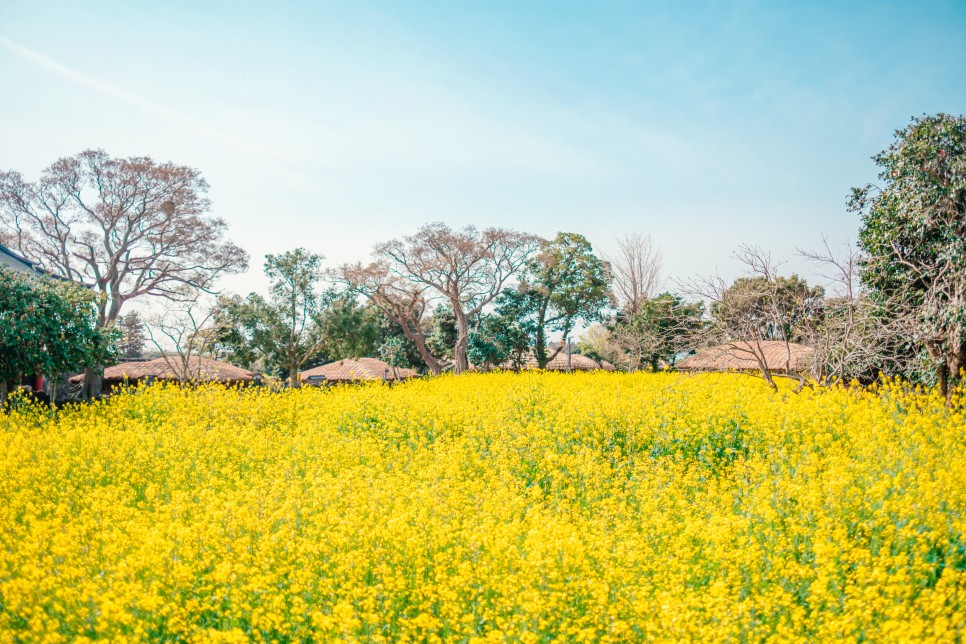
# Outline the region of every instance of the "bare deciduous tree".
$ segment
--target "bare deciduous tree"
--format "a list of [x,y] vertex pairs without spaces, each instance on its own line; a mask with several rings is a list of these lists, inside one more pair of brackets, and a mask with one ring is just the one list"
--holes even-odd
[[716,346],[721,355],[756,364],[761,375],[770,386],[777,391],[773,373],[777,370],[770,349],[775,341],[784,346],[780,371],[799,380],[800,386],[806,384],[805,376],[796,368],[792,345],[816,311],[824,292],[821,288],[808,286],[799,276],[784,277],[778,274],[779,263],[768,253],[752,246],[742,246],[734,255],[745,267],[746,276],[729,284],[719,276],[689,281],[683,284],[685,291],[709,303],[710,322],[705,329],[703,344]]
[[823,382],[872,381],[882,373],[892,374],[907,373],[915,369],[917,360],[915,348],[920,333],[913,306],[897,292],[888,301],[872,299],[862,286],[859,278],[862,258],[858,251],[846,243],[844,252],[837,252],[832,249],[827,239],[823,239],[823,250],[816,252],[799,250],[799,254],[824,270],[821,276],[826,280],[830,295],[824,299],[820,314],[805,330],[807,336],[806,343],[815,349],[814,367],[816,376]]
[[102,326],[114,322],[126,301],[142,296],[158,296],[183,300],[189,291],[208,288],[222,274],[247,269],[247,254],[232,243],[224,240],[225,221],[209,214],[208,185],[197,170],[168,163],[158,164],[148,157],[113,159],[101,150],[90,150],[59,160],[45,170],[40,180],[31,184],[15,172],[0,172],[0,227],[8,234],[17,250],[53,274],[91,284],[99,294],[99,320]]
[[654,244],[650,235],[634,232],[625,235],[623,239],[618,239],[618,250],[615,255],[606,257],[611,267],[613,288],[620,307],[629,316],[636,314],[645,300],[654,296],[660,286],[663,259],[660,251]]
[[149,338],[178,380],[182,382],[197,382],[205,379],[205,364],[198,358],[214,358],[214,350],[217,344],[217,335],[212,307],[199,300],[169,303],[164,311],[151,317],[147,326]]
[[646,361],[646,357],[655,351],[659,343],[659,339],[653,333],[639,333],[628,326],[619,325],[609,332],[607,338],[609,342],[610,356],[605,359],[631,372],[637,371]]
[[428,286],[437,291],[448,301],[454,313],[457,329],[457,338],[454,349],[454,371],[461,374],[470,367],[467,354],[470,320],[497,296],[510,278],[522,268],[544,240],[534,235],[505,229],[489,228],[481,231],[472,226],[456,231],[439,222],[423,226],[416,234],[381,244],[376,247],[375,254],[385,265],[390,273],[412,284]]
[[[209,289],[218,276],[247,269],[247,254],[224,238],[226,222],[210,215],[210,203],[206,196],[208,185],[197,170],[168,163],[158,164],[148,157],[112,158],[103,150],[88,150],[71,157],[62,158],[47,168],[37,182],[28,182],[17,172],[0,172],[0,230],[15,249],[53,274],[89,284],[98,293],[98,325],[103,328],[114,323],[127,301],[144,296],[156,296],[176,300],[190,299],[192,291]],[[90,390],[97,394],[99,379],[88,379]]]
[[330,277],[343,283],[353,290],[365,296],[391,320],[400,327],[404,335],[414,343],[420,356],[433,374],[440,374],[446,366],[446,362],[432,353],[427,346],[427,340],[430,333],[427,322],[427,317],[432,308],[428,285],[415,283],[405,279],[390,270],[385,262],[374,262],[368,265],[358,263],[345,265],[330,273]]

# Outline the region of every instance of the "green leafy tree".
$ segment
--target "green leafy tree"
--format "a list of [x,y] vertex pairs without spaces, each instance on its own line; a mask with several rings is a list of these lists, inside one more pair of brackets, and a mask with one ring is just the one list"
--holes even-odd
[[[44,170],[38,181],[27,181],[17,172],[0,170],[0,233],[12,247],[50,273],[88,284],[97,293],[98,327],[113,327],[129,301],[151,297],[185,301],[195,298],[198,291],[209,291],[219,277],[248,269],[248,254],[225,238],[226,222],[210,213],[211,203],[207,197],[208,185],[198,170],[169,163],[157,163],[149,157],[113,158],[102,150],[89,150],[60,159]],[[101,386],[99,368],[87,371],[84,396],[99,395]]]
[[423,358],[417,343],[407,335],[399,323],[386,314],[381,307],[373,304],[380,314],[379,318],[381,343],[378,352],[380,358],[388,362],[393,366],[411,368],[423,373],[432,371]]
[[95,294],[80,284],[0,269],[0,377],[0,402],[6,398],[7,391],[25,375],[44,374],[51,376],[73,371],[77,372],[102,364],[113,364],[117,357],[116,342],[118,333],[113,329],[99,328]]
[[[534,352],[539,367],[544,368],[559,352],[577,323],[598,321],[603,318],[604,311],[611,302],[609,269],[606,263],[595,255],[589,241],[579,234],[562,232],[546,244],[527,269],[531,279],[527,286],[534,304],[535,331]],[[561,332],[563,342],[551,353],[547,350],[547,331]]]
[[413,282],[396,272],[385,262],[374,262],[366,265],[360,263],[346,264],[327,273],[332,279],[345,285],[351,292],[360,294],[368,299],[369,303],[380,311],[383,336],[387,338],[402,336],[403,356],[408,362],[408,366],[437,374],[443,371],[446,362],[442,357],[434,355],[426,344],[433,330],[430,318],[431,300],[428,292],[433,288],[425,284]]
[[[459,333],[455,314],[449,306],[439,304],[434,310],[430,321],[431,331],[426,341],[427,348],[437,357],[451,363],[454,358],[454,349],[456,345]],[[468,324],[473,327],[474,320],[470,320]]]
[[626,363],[633,369],[648,368],[656,372],[665,365],[673,365],[679,356],[693,352],[697,340],[705,326],[703,304],[686,302],[682,297],[669,293],[663,293],[655,297],[639,300],[636,312],[628,319],[619,318],[612,331],[613,337],[627,357]]
[[499,365],[519,370],[526,364],[530,355],[534,333],[532,320],[526,314],[529,309],[529,299],[515,290],[500,295],[497,313],[482,316],[475,329],[471,330],[468,352],[471,361],[485,370]]
[[897,130],[892,145],[872,158],[880,169],[881,186],[854,188],[848,207],[862,217],[858,244],[866,255],[862,261],[861,278],[875,299],[885,303],[893,315],[905,315],[915,320],[917,329],[915,341],[926,350],[935,366],[935,380],[948,400],[966,365],[966,117],[938,114],[914,119],[905,129]]
[[268,302],[259,294],[251,293],[243,298],[237,295],[221,296],[214,308],[213,315],[216,332],[214,352],[229,362],[254,371],[260,371],[274,375],[281,375],[285,369],[269,351],[274,344],[270,338],[272,331],[271,326],[265,319],[270,318]]
[[318,354],[325,345],[319,322],[326,302],[325,294],[319,292],[321,256],[301,248],[281,254],[267,256],[264,269],[270,281],[269,299],[253,293],[244,298],[236,297],[223,299],[215,315],[216,326],[219,330],[218,346],[232,361],[251,366],[261,361],[270,372],[287,375],[290,386],[299,387],[298,373],[301,367]]
[[799,342],[810,319],[819,311],[824,293],[822,287],[809,285],[804,279],[794,273],[788,277],[770,274],[742,277],[735,280],[711,306],[712,318],[719,323],[719,329],[728,340],[765,341],[773,340],[778,341]]
[[[481,231],[471,226],[459,231],[438,222],[424,226],[415,234],[378,245],[375,250],[377,264],[384,266],[387,273],[416,288],[427,287],[444,298],[452,311],[457,331],[452,350],[452,363],[455,373],[461,373],[470,367],[467,351],[471,326],[503,289],[508,280],[522,269],[542,241],[536,236],[511,230],[490,228]],[[425,357],[429,365],[438,360],[428,353]],[[434,370],[441,369],[441,363]]]
[[[580,234],[560,232],[552,241],[544,243],[536,256],[527,262],[526,270],[518,288],[502,292],[496,301],[496,314],[501,320],[496,326],[502,325],[513,338],[505,337],[505,343],[512,347],[521,332],[530,335],[529,343],[539,367],[544,368],[561,350],[577,323],[599,321],[611,301],[608,264],[594,254],[591,244]],[[564,341],[551,350],[548,346],[548,334],[558,331]]]
[[138,313],[133,310],[120,318],[117,326],[120,333],[120,338],[118,347],[120,352],[120,358],[123,360],[136,360],[141,358],[144,351],[145,343],[145,326]]
[[386,339],[380,346],[378,350],[380,358],[388,364],[395,374],[395,369],[401,365],[404,360],[405,346],[402,338],[397,336]]
[[370,357],[375,356],[384,340],[383,333],[382,316],[376,307],[359,303],[353,294],[343,294],[333,298],[319,317],[318,323],[323,347],[320,354],[327,362],[347,358]]

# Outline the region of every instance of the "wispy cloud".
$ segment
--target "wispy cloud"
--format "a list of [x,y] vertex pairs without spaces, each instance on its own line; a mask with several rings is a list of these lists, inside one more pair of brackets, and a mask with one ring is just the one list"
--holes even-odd
[[238,137],[210,127],[203,123],[156,102],[111,83],[76,70],[43,54],[22,46],[0,35],[0,46],[27,61],[77,84],[142,110],[147,113],[180,127],[188,129],[212,141],[245,152],[253,153],[279,161],[288,162],[288,157],[277,150]]

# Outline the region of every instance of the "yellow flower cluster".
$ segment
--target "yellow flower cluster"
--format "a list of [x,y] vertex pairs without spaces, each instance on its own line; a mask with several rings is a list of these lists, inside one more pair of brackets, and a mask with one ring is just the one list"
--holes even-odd
[[893,384],[874,391],[838,389],[771,392],[760,380],[738,375],[524,373],[464,375],[401,384],[307,389],[274,393],[256,389],[150,387],[58,413],[29,405],[0,418],[0,641],[173,640],[198,641],[319,641],[612,642],[635,640],[778,641],[948,641],[960,638],[966,625],[966,420],[934,395]]

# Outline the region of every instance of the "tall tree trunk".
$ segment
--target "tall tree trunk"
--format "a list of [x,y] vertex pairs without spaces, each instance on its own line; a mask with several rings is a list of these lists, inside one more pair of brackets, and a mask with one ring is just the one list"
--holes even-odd
[[49,398],[48,397],[49,403],[52,408],[56,406],[56,402],[60,378],[60,374],[50,374],[48,380],[48,384],[50,389]]
[[431,354],[426,346],[423,338],[413,339],[411,337],[416,345],[418,353],[432,373],[435,375],[441,374],[443,370],[443,363]]
[[102,395],[103,379],[102,375],[104,366],[96,366],[98,367],[85,369],[84,376],[83,399],[89,401],[98,398]]
[[454,313],[457,329],[457,340],[454,349],[454,370],[457,375],[469,370],[468,349],[469,326],[467,316],[461,311],[454,306]]
[[442,362],[431,353],[426,346],[425,341],[425,337],[417,331],[413,331],[408,325],[407,321],[401,318],[394,318],[390,316],[400,327],[404,335],[414,343],[420,356],[434,375],[442,374],[443,366]]
[[546,324],[546,316],[548,299],[544,299],[538,311],[537,325],[534,351],[538,369],[545,369],[550,360],[555,357],[559,350],[552,356],[547,355],[545,328]]
[[8,383],[4,380],[0,380],[0,408],[5,403],[7,399],[8,389]]
[[[966,343],[957,341],[956,350],[950,357],[949,369],[951,380],[953,385],[947,393],[946,399],[947,405],[951,405],[952,401],[952,389],[961,387],[963,383],[963,370],[966,369]],[[957,332],[956,340],[959,340],[962,334]]]
[[545,369],[551,358],[547,355],[545,333],[544,327],[542,323],[538,323],[536,334],[534,351],[538,369]]
[[949,404],[951,397],[951,392],[949,386],[949,369],[948,364],[945,359],[941,359],[938,363],[936,377],[940,394],[947,403]]
[[290,363],[289,372],[289,381],[290,387],[295,388],[300,387],[299,371],[297,363],[292,362],[294,363]]

